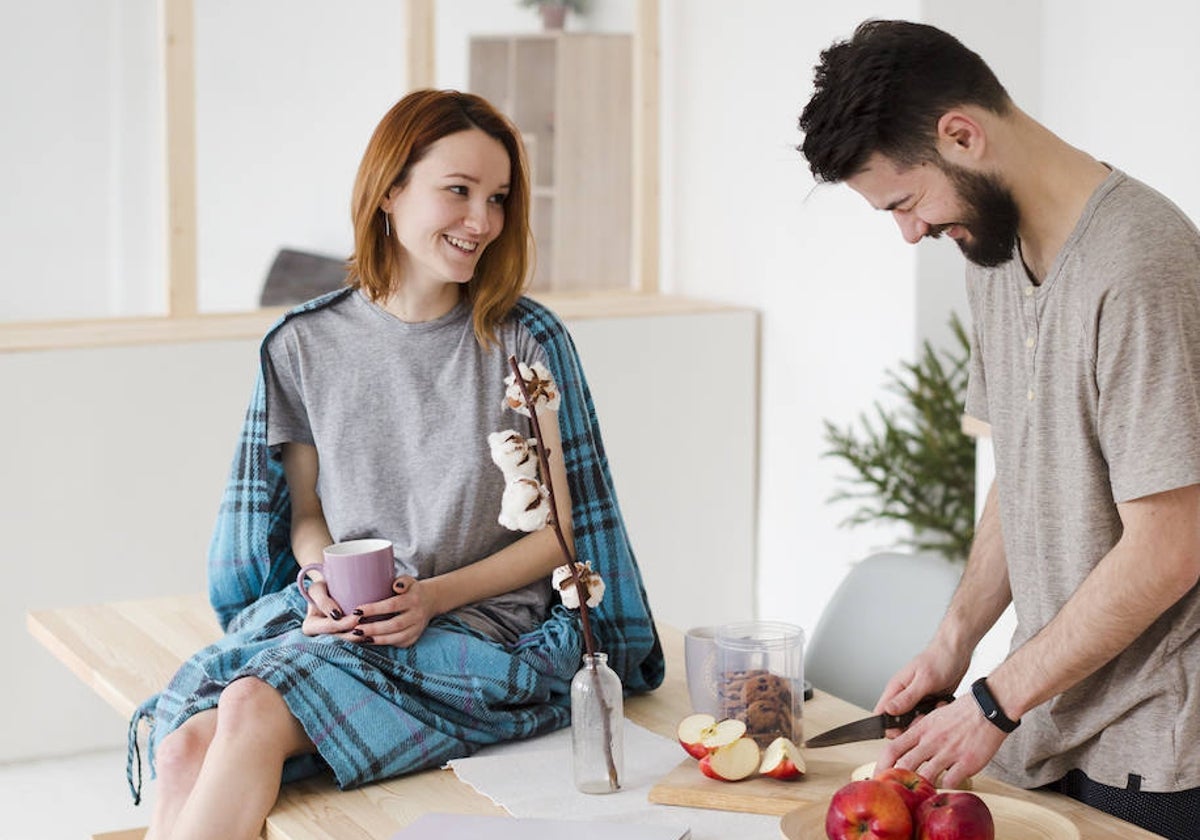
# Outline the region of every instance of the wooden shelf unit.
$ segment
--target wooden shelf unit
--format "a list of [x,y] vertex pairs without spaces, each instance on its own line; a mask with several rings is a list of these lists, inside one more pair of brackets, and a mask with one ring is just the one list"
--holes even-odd
[[507,36],[476,36],[470,41],[470,90],[488,99],[512,119],[524,137],[529,156],[532,185],[532,224],[538,256],[532,289],[542,291],[570,291],[629,288],[632,283],[632,143],[633,43],[630,35],[558,32]]

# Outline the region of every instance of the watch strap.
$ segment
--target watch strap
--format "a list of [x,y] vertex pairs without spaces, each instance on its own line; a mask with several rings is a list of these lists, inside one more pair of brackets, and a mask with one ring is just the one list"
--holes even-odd
[[999,729],[1006,733],[1012,733],[1020,724],[1020,720],[1013,720],[1006,715],[987,686],[986,677],[981,677],[973,683],[971,687],[972,693],[985,718]]

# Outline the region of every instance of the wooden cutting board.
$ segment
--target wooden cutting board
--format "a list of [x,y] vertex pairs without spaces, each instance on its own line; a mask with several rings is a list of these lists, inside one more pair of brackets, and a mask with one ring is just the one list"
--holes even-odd
[[822,750],[803,750],[808,772],[798,780],[784,781],[755,776],[739,782],[725,782],[708,778],[701,773],[696,760],[686,758],[651,788],[647,798],[653,803],[783,816],[803,804],[828,800],[837,789],[849,782],[851,772],[857,767],[877,758],[882,742],[874,741]]

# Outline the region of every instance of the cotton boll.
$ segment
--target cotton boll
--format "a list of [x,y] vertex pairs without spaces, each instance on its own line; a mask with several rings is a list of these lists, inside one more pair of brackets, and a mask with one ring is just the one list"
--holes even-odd
[[593,572],[589,569],[584,581],[588,595],[586,604],[590,608],[594,608],[602,601],[605,591],[605,584],[603,580],[597,573]]
[[537,438],[525,439],[513,429],[489,434],[487,438],[493,462],[499,467],[506,478],[510,479],[515,477],[536,478],[538,473],[538,460],[536,452]]
[[[571,578],[570,566],[564,564],[553,571],[552,576],[552,587],[559,592],[563,605],[570,609],[578,609],[579,605],[578,593]],[[605,590],[605,585],[601,577],[590,568],[590,564],[584,564],[576,563],[575,565],[587,596],[587,607],[592,608],[601,603]]]
[[534,363],[531,367],[532,377],[526,376],[527,382],[531,382],[530,391],[532,400],[536,406],[557,412],[561,402],[561,396],[557,385],[552,375],[547,367],[540,363]]
[[552,587],[559,592],[563,605],[570,609],[577,609],[579,605],[578,594],[572,582],[569,565],[564,565],[555,569],[552,574]]
[[[519,362],[518,368],[529,392],[529,397],[535,407],[558,411],[562,399],[557,386],[547,367],[540,363],[535,363],[531,366]],[[505,380],[507,386],[503,405],[529,417],[529,411],[524,399],[521,388],[514,375],[510,374]]]
[[534,479],[518,476],[510,479],[506,485],[501,502],[501,511],[497,521],[507,529],[528,532],[538,531],[546,526],[550,511],[548,491]]

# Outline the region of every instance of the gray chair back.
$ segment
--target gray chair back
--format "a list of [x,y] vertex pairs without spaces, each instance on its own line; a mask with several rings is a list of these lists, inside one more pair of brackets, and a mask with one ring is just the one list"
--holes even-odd
[[927,644],[944,614],[961,575],[961,566],[934,554],[881,553],[867,557],[853,566],[828,603],[805,647],[805,678],[816,687],[869,710],[873,708],[889,679]]

